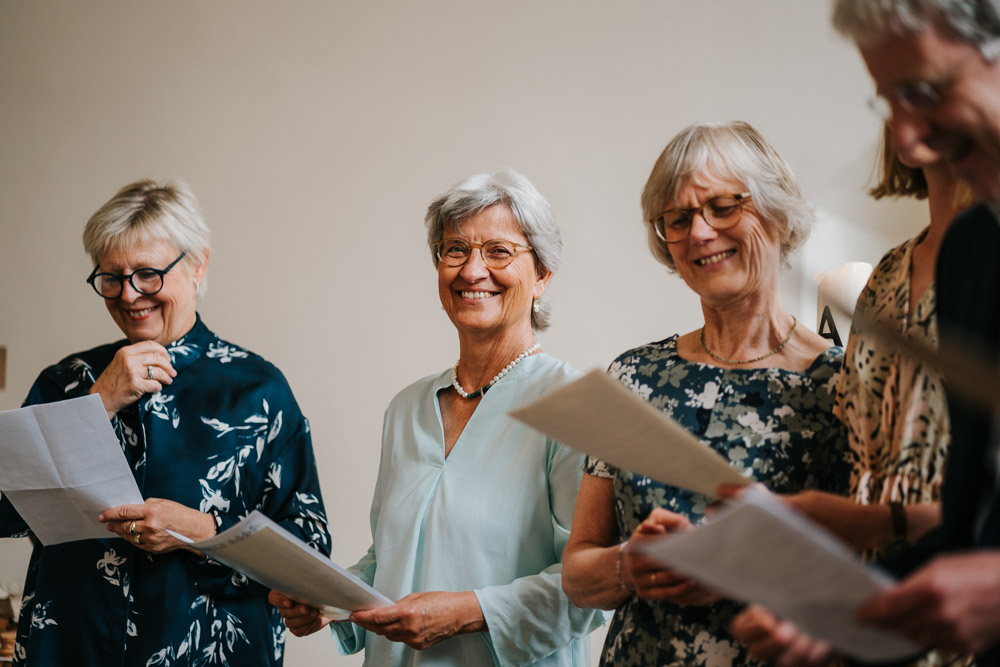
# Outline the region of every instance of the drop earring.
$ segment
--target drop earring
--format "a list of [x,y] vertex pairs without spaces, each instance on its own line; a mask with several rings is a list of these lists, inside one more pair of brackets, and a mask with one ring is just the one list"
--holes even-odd
[[200,292],[200,283],[196,282],[195,285],[195,290],[196,296],[198,296]]
[[533,300],[533,304],[532,309],[534,313],[539,313],[540,311],[540,303],[539,298],[535,297]]

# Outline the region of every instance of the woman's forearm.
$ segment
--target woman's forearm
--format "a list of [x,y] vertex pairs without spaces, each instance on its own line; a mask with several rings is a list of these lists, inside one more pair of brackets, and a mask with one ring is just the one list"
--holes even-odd
[[[862,505],[850,499],[819,491],[807,491],[787,497],[788,502],[846,541],[857,550],[872,549],[883,549],[899,537],[893,519],[893,511],[888,504]],[[940,503],[920,503],[904,507],[906,520],[905,539],[912,543],[940,523]]]
[[632,596],[633,592],[623,560],[620,546],[603,547],[595,544],[580,544],[564,552],[562,579],[563,590],[572,602],[579,607],[613,610],[620,606]]

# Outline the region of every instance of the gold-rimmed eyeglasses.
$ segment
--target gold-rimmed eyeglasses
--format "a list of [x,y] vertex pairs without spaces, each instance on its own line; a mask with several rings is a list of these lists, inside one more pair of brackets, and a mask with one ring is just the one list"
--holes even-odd
[[751,197],[751,193],[719,195],[710,199],[698,207],[673,209],[665,211],[653,221],[653,227],[658,237],[666,243],[676,243],[688,239],[695,214],[700,214],[708,225],[718,231],[729,229],[741,221],[743,201]]
[[480,244],[470,243],[461,239],[444,239],[433,244],[439,261],[452,268],[460,267],[468,262],[474,249],[479,249],[484,262],[488,268],[499,269],[508,266],[516,257],[519,253],[532,250],[531,247],[502,239],[493,239]]

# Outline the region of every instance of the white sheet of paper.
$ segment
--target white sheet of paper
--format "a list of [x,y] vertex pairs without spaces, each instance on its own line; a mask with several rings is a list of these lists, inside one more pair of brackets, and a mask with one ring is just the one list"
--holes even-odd
[[577,380],[557,389],[534,403],[510,412],[512,416],[558,441],[626,470],[714,498],[716,488],[723,483],[744,485],[753,481],[744,477],[723,458],[703,444],[689,431],[602,371],[594,370]]
[[95,394],[58,402],[32,406],[0,413],[0,489],[43,544],[48,545],[83,539],[115,537],[96,518],[104,510],[123,504],[141,504],[143,500],[99,396]]
[[196,542],[172,531],[167,532],[215,560],[241,572],[264,586],[283,593],[291,598],[322,610],[325,616],[336,619],[346,618],[346,612],[377,608],[394,604],[391,600],[290,533],[259,511],[254,511],[247,518],[211,539]]
[[761,604],[813,636],[824,639],[841,652],[867,661],[883,661],[901,658],[919,651],[919,647],[897,635],[855,624],[854,615],[859,605],[873,595],[891,586],[893,580],[881,571],[866,566],[842,543],[823,528],[790,509],[770,493],[756,487],[747,490],[742,497],[711,516],[700,526],[659,539],[645,551],[653,557],[728,597]]

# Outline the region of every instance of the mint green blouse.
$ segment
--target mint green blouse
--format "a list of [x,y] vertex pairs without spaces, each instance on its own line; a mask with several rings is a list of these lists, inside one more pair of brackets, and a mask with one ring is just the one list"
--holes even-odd
[[367,554],[350,570],[395,601],[414,591],[475,591],[490,631],[453,637],[427,650],[417,651],[346,622],[330,625],[341,653],[365,652],[365,665],[433,665],[437,666],[520,665],[568,666],[589,664],[588,634],[604,620],[600,613],[575,607],[561,591],[561,556],[568,538],[575,500],[582,473],[583,456],[510,418],[507,413],[580,376],[578,370],[544,353],[524,359],[486,393],[446,460],[438,391],[451,386],[451,370],[420,380],[397,394],[385,413],[380,466],[370,514],[373,542]]

